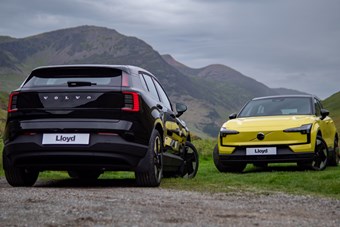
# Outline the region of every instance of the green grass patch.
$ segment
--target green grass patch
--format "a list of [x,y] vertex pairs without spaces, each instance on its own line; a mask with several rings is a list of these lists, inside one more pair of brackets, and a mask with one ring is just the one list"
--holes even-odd
[[[134,172],[118,171],[114,172],[103,172],[105,173],[101,175],[99,179],[134,179]],[[51,179],[65,179],[70,177],[66,171],[44,171],[39,174],[39,178],[48,180]]]
[[270,164],[268,169],[263,169],[257,168],[250,164],[247,167],[244,172],[239,174],[235,173],[220,173],[215,167],[211,158],[209,159],[201,159],[200,167],[196,178],[192,179],[164,179],[161,187],[185,190],[191,190],[203,192],[210,192],[214,193],[221,192],[225,193],[243,191],[258,193],[269,192],[283,192],[304,195],[312,195],[326,197],[330,197],[340,199],[340,167],[328,167],[323,171],[302,171],[297,168],[296,164]]
[[299,169],[295,163],[272,164],[266,169],[257,168],[249,163],[243,173],[220,173],[213,164],[212,153],[214,147],[217,141],[210,139],[211,140],[195,140],[194,143],[197,149],[200,153],[200,164],[197,176],[193,179],[183,179],[179,178],[173,179],[164,179],[162,182],[162,187],[186,190],[192,190],[204,192],[210,192],[214,193],[221,192],[225,193],[239,191],[246,191],[258,193],[271,191],[305,195],[305,194],[319,196],[336,198],[340,199],[340,166],[336,167],[328,167],[323,171],[303,171]]
[[3,176],[4,175],[2,161],[2,157],[3,143],[2,139],[0,137],[0,176]]

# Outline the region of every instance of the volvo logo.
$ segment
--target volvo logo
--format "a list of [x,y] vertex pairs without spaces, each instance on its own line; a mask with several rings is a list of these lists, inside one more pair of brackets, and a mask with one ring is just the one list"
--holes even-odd
[[96,96],[92,95],[71,95],[67,94],[63,95],[56,95],[52,94],[54,95],[43,95],[39,97],[43,100],[49,100],[51,99],[58,102],[66,101],[79,100],[85,99],[88,100],[93,100],[97,98]]
[[260,132],[257,134],[257,139],[259,140],[263,140],[265,137],[264,133]]

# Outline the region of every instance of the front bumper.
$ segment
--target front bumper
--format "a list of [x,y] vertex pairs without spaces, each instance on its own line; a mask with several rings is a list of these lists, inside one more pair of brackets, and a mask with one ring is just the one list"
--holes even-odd
[[222,154],[219,152],[220,161],[225,164],[233,162],[237,162],[258,163],[268,163],[291,162],[305,162],[312,161],[314,156],[314,151],[302,152],[294,152],[288,147],[290,146],[276,146],[277,150],[277,154],[273,155],[247,155],[246,152],[246,147],[236,147],[232,153],[230,154]]

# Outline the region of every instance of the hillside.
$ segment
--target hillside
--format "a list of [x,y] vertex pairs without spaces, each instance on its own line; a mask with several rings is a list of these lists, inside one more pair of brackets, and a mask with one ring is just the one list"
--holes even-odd
[[277,93],[281,95],[298,95],[309,94],[304,92],[303,92],[292,89],[282,88],[272,88],[272,90],[273,90]]
[[338,131],[340,134],[340,91],[332,95],[326,99],[322,102],[325,108],[330,111],[330,116],[335,122]]
[[3,130],[5,126],[5,122],[7,113],[7,106],[8,94],[4,92],[0,91],[0,139],[1,139],[3,134]]
[[172,99],[188,105],[188,112],[183,115],[183,119],[188,123],[190,129],[200,136],[216,136],[220,126],[232,112],[236,112],[247,100],[256,96],[273,95],[278,94],[278,92],[255,80],[244,75],[229,67],[222,65],[211,65],[198,69],[192,69],[178,62],[169,55],[162,56],[148,44],[138,38],[126,36],[112,29],[92,26],[82,26],[78,27],[59,30],[19,39],[6,36],[0,36],[0,90],[8,92],[18,87],[33,68],[43,65],[87,63],[110,64],[127,64],[140,66],[150,71],[158,77]]
[[208,90],[214,93],[215,97],[219,100],[223,100],[225,102],[219,104],[224,105],[228,105],[230,109],[235,111],[239,109],[246,101],[256,96],[262,96],[279,94],[265,85],[249,77],[248,77],[233,69],[224,65],[216,64],[197,69],[193,69],[188,67],[183,64],[176,61],[172,56],[168,55],[163,55],[163,58],[166,62],[174,67],[184,74],[188,76],[201,83],[204,83]]

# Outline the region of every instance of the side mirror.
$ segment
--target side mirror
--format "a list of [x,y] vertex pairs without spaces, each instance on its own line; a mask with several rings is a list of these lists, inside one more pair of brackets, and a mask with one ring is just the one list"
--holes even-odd
[[238,114],[234,113],[229,115],[229,119],[234,119],[238,116],[236,115]]
[[329,111],[326,109],[321,109],[321,120],[325,119],[328,115],[329,117]]
[[180,117],[187,109],[187,106],[184,104],[180,103],[176,103],[176,109],[177,113],[176,117]]

